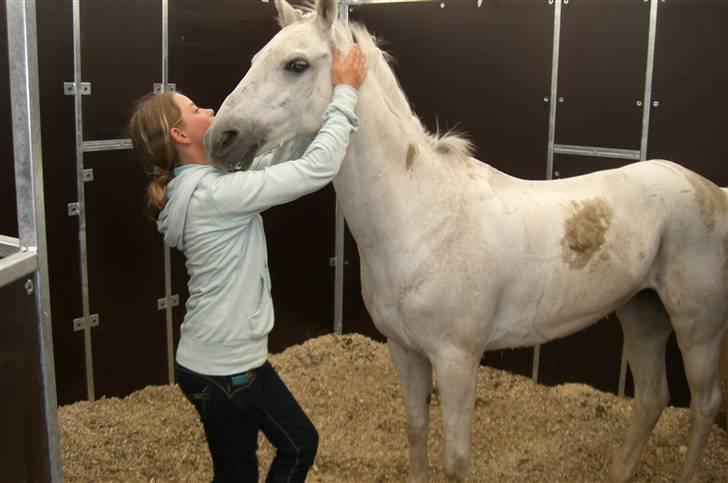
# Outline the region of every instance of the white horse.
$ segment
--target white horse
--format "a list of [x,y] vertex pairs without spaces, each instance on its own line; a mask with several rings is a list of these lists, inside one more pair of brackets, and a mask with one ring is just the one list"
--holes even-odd
[[441,393],[444,431],[444,471],[449,479],[466,479],[478,369],[483,351],[539,344],[571,334],[616,310],[623,328],[627,356],[635,381],[635,406],[632,425],[612,464],[611,478],[616,481],[628,481],[668,398],[664,355],[667,338],[675,330],[691,391],[692,430],[681,479],[692,479],[720,405],[719,354],[728,319],[728,193],[695,173],[667,161],[649,161],[579,177],[552,181],[527,181],[510,177],[471,157],[468,142],[454,136],[439,137],[428,134],[412,111],[384,55],[364,28],[339,24],[336,0],[318,0],[313,10],[303,14],[282,0],[275,0],[282,29],[254,58],[250,69],[222,106],[205,139],[209,155],[220,167],[231,166],[293,138],[316,132],[331,94],[331,49],[335,44],[345,53],[355,39],[368,57],[369,75],[361,89],[358,110],[360,130],[352,136],[346,159],[334,185],[360,253],[363,298],[377,328],[385,336],[404,391],[410,449],[409,480],[417,482],[428,480],[426,441],[433,366]]

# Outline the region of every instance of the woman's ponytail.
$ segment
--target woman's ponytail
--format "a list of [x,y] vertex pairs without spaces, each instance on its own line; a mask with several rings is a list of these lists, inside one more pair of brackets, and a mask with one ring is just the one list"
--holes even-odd
[[157,95],[149,94],[140,99],[137,103],[129,123],[129,133],[135,152],[142,163],[146,172],[154,177],[147,188],[147,200],[145,214],[154,221],[166,203],[166,187],[173,177],[173,170],[177,162],[177,153],[175,144],[169,135],[170,129],[181,120],[181,112],[174,100],[174,93],[167,92]]

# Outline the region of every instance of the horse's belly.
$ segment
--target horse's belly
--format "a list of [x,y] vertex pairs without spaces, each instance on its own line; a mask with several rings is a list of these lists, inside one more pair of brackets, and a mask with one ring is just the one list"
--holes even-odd
[[487,346],[489,350],[537,345],[552,340],[570,335],[592,324],[622,306],[636,293],[649,286],[649,277],[638,277],[628,276],[624,272],[606,271],[600,274],[594,273],[590,275],[583,273],[577,274],[567,273],[563,278],[553,277],[544,277],[541,285],[532,283],[529,291],[529,283],[524,281],[503,292],[496,315],[488,335]]
[[597,313],[572,319],[560,319],[541,324],[535,324],[525,321],[521,324],[516,323],[506,324],[494,324],[494,328],[489,334],[486,344],[486,351],[524,347],[531,347],[573,334],[594,323],[607,313]]

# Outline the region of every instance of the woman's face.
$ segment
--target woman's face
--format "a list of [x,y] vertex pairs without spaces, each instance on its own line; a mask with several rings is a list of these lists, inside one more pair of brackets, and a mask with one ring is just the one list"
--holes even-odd
[[175,93],[174,99],[182,114],[180,122],[175,126],[186,134],[194,144],[202,146],[205,133],[206,133],[214,118],[214,109],[200,108],[189,98],[181,94]]

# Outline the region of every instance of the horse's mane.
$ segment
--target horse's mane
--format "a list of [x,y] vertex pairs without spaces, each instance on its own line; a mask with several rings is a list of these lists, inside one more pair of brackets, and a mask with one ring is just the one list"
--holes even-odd
[[463,135],[450,130],[442,134],[438,131],[434,133],[429,132],[423,125],[418,116],[413,112],[410,104],[403,90],[390,65],[393,60],[392,56],[380,48],[380,43],[363,25],[356,23],[351,23],[347,26],[337,22],[338,31],[334,35],[350,43],[353,37],[367,56],[370,73],[378,79],[384,95],[383,98],[393,115],[404,121],[411,120],[417,125],[432,148],[439,153],[467,157],[473,156],[473,144]]

